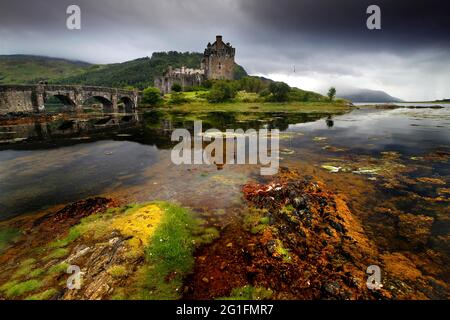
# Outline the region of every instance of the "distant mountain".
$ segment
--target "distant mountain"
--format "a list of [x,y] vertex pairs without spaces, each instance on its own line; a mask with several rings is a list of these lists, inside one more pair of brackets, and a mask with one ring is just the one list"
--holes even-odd
[[89,63],[78,61],[72,61],[64,59],[38,56],[24,55],[0,55],[0,84],[23,84],[36,83],[41,80],[54,79],[77,75],[85,72],[91,66]]
[[349,100],[353,102],[379,102],[383,103],[390,102],[401,102],[404,100],[391,96],[383,91],[374,90],[366,89],[358,89],[348,89],[338,90],[337,95],[342,98]]
[[450,102],[450,99],[442,99],[440,100],[436,100],[433,102],[443,102],[447,103]]
[[[0,56],[0,83],[36,83],[40,80],[46,80],[50,83],[59,84],[80,84],[97,86],[116,87],[125,87],[130,86],[142,89],[154,85],[154,78],[161,75],[167,70],[169,66],[178,67],[184,65],[190,68],[199,68],[201,60],[203,55],[199,53],[179,52],[172,51],[170,52],[158,52],[153,54],[151,58],[147,57],[121,63],[101,65],[92,65],[87,63],[53,58],[30,56]],[[247,75],[243,67],[236,64],[235,69],[235,78],[239,79]],[[6,68],[7,65],[15,66]]]

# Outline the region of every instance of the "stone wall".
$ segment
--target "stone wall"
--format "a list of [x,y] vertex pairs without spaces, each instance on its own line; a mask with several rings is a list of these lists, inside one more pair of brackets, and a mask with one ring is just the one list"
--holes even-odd
[[15,86],[4,86],[0,88],[0,114],[4,114],[12,112],[32,112],[35,98],[34,93],[32,87],[28,87],[20,88],[20,90]]
[[4,114],[14,112],[35,112],[44,110],[46,101],[53,96],[59,99],[65,106],[70,106],[72,110],[82,107],[83,103],[90,98],[94,98],[98,100],[109,110],[114,111],[118,111],[118,102],[124,102],[126,111],[130,111],[138,106],[139,94],[137,90],[131,91],[112,88],[74,86],[41,85],[32,86],[18,85],[0,85],[0,114]]
[[202,70],[197,70],[187,69],[183,68],[174,70],[170,69],[164,76],[156,78],[154,82],[154,86],[160,90],[162,94],[171,93],[173,84],[178,84],[181,86],[183,91],[188,87],[193,87],[201,85],[204,80],[204,75]]

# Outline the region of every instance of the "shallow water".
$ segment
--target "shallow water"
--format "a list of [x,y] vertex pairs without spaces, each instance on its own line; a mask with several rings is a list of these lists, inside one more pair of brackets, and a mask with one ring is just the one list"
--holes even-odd
[[[103,115],[61,122],[35,123],[0,127],[0,220],[93,196],[100,195],[117,198],[125,202],[138,202],[156,199],[176,201],[193,208],[208,217],[212,224],[220,224],[231,211],[240,209],[243,205],[241,187],[250,179],[261,180],[258,165],[229,165],[220,170],[213,165],[177,166],[170,161],[170,152],[175,143],[170,141],[171,132],[176,128],[192,129],[194,120],[202,120],[204,129],[271,128],[280,129],[280,164],[299,169],[323,179],[332,188],[346,195],[352,210],[363,222],[368,233],[379,248],[389,251],[400,250],[423,252],[431,248],[449,258],[450,220],[449,204],[450,172],[450,108],[404,108],[392,109],[361,108],[342,115],[333,116],[317,113],[256,113],[216,112],[196,114],[154,111],[108,119]],[[417,246],[405,234],[398,230],[398,218],[405,214],[434,218],[428,241]],[[441,265],[444,279],[448,276],[448,268]]]

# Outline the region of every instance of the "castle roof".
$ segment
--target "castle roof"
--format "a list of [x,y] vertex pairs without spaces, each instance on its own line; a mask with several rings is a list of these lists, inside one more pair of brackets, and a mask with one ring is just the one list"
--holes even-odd
[[208,43],[207,47],[204,54],[206,56],[208,56],[212,54],[216,54],[218,52],[225,52],[234,56],[235,50],[231,45],[230,43],[224,43],[222,39],[222,36],[218,35],[217,37],[216,35],[216,41],[212,44]]

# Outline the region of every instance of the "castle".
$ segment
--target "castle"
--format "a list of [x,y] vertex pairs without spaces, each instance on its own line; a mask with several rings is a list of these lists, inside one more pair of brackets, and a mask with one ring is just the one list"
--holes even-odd
[[174,69],[170,67],[164,76],[155,79],[155,86],[164,94],[170,93],[172,86],[176,83],[180,84],[183,90],[188,87],[198,86],[205,80],[230,80],[234,79],[235,53],[235,49],[228,43],[223,42],[222,36],[218,35],[214,44],[208,43],[202,59],[200,69],[194,69],[183,67]]

